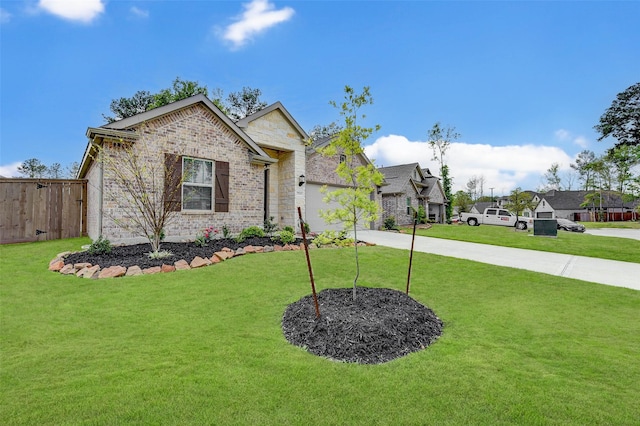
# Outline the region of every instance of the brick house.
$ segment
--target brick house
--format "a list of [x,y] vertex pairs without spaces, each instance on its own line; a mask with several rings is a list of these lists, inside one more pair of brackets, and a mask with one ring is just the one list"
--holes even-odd
[[386,185],[381,188],[383,215],[383,220],[389,217],[394,217],[397,225],[407,225],[413,223],[413,209],[418,210],[420,206],[424,207],[428,219],[442,224],[446,219],[445,207],[447,202],[440,179],[432,175],[429,169],[422,169],[418,163],[407,164],[380,168],[378,170],[384,174]]
[[[274,217],[274,222],[281,227],[292,226],[297,229],[297,206],[301,207],[304,219],[309,222],[317,221],[319,206],[309,211],[305,183],[309,160],[317,168],[317,163],[327,162],[323,167],[328,170],[335,161],[331,158],[316,159],[306,148],[307,135],[279,101],[237,122],[231,121],[216,105],[203,95],[197,95],[125,119],[87,130],[88,143],[77,177],[88,180],[87,213],[87,232],[94,240],[101,235],[115,242],[134,242],[142,240],[119,223],[127,222],[125,211],[130,206],[122,201],[124,197],[105,161],[96,161],[97,147],[102,147],[102,156],[111,161],[117,161],[125,147],[129,147],[150,167],[160,165],[164,173],[169,168],[180,171],[191,170],[190,176],[170,196],[165,192],[167,208],[176,211],[175,216],[164,229],[168,241],[194,239],[199,231],[209,226],[220,228],[224,225],[234,234],[249,226],[261,226],[266,218]],[[317,183],[333,183],[331,172],[317,178]],[[166,192],[175,175],[162,177]]]
[[[339,207],[335,205],[328,205],[322,200],[325,196],[321,190],[325,185],[328,192],[349,186],[336,172],[339,163],[345,161],[346,157],[340,154],[330,157],[324,156],[317,151],[327,146],[332,141],[331,137],[321,139],[306,148],[306,206],[308,211],[307,220],[312,231],[324,229],[338,230],[343,229],[341,224],[326,224],[319,214],[320,210]],[[372,164],[368,157],[363,153],[355,157],[353,167],[364,166]],[[360,224],[361,228],[380,229],[382,224],[382,213],[376,221],[368,224]],[[380,207],[382,201],[381,188],[375,188],[371,194],[371,199],[376,201]]]

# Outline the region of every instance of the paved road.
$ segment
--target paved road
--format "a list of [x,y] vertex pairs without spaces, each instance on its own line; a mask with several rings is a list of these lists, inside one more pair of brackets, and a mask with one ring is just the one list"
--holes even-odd
[[[491,264],[528,270],[603,284],[640,290],[640,263],[623,262],[587,257],[497,246],[427,237],[415,237],[414,250],[422,252],[476,261]],[[411,249],[411,235],[381,231],[358,231],[358,239],[379,245],[406,250]]]

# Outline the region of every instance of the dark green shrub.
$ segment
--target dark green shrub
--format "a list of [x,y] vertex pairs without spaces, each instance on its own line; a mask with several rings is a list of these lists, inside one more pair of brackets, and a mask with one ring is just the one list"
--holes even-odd
[[287,230],[283,230],[281,231],[280,231],[278,236],[273,238],[273,239],[278,241],[282,243],[283,244],[290,244],[296,241],[296,235],[291,231]]
[[242,230],[242,231],[237,238],[236,237],[237,242],[241,242],[248,238],[259,237],[264,237],[265,235],[264,230],[261,228],[257,226],[252,226]]
[[110,241],[102,236],[98,236],[100,237],[92,243],[89,248],[88,252],[93,255],[98,255],[109,254],[112,250],[112,246]]
[[396,230],[398,229],[396,224],[395,217],[393,216],[388,216],[384,221],[383,226],[385,230]]
[[269,237],[277,230],[278,226],[277,224],[272,222],[274,218],[275,217],[271,216],[267,219],[266,218],[263,225],[264,233]]

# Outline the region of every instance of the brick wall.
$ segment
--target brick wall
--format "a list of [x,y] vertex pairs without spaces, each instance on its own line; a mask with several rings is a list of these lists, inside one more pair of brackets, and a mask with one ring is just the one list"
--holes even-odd
[[[192,239],[202,229],[209,226],[220,228],[225,224],[234,233],[240,232],[243,228],[254,225],[261,226],[263,221],[264,165],[250,165],[247,145],[209,110],[198,104],[145,123],[135,129],[140,138],[133,144],[138,156],[150,168],[155,166],[156,174],[160,180],[164,181],[164,154],[169,153],[207,160],[229,162],[229,185],[230,203],[228,212],[178,212],[164,229],[168,240]],[[118,225],[116,221],[126,222],[124,211],[128,206],[121,201],[126,199],[117,187],[111,183],[110,175],[105,162],[104,182],[103,235],[113,241],[130,241],[138,236]],[[118,152],[116,148],[106,148],[105,152],[112,157]],[[156,186],[162,188],[164,183]]]

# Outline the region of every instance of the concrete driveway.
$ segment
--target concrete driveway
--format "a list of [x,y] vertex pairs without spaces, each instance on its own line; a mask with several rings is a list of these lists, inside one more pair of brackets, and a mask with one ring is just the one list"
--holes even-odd
[[[625,262],[562,254],[481,244],[434,238],[416,236],[414,247],[416,251],[464,259],[501,266],[511,267],[608,285],[640,290],[640,263]],[[411,235],[392,232],[367,230],[358,232],[358,239],[384,246],[400,249],[411,250]]]

